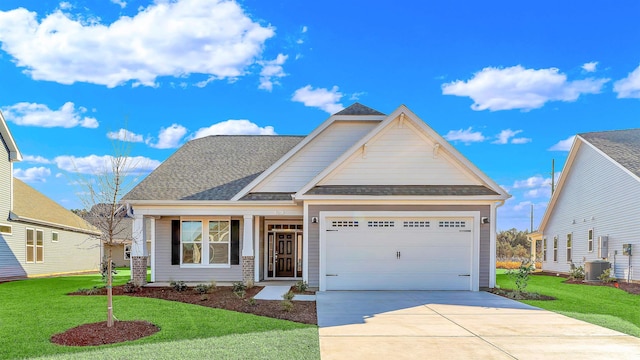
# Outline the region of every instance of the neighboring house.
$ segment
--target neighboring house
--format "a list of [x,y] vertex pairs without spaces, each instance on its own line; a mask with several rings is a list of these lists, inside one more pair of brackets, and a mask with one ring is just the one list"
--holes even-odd
[[[123,206],[117,213],[113,231],[114,237],[110,244],[103,238],[101,245],[101,259],[106,259],[107,255],[110,249],[112,260],[116,267],[130,267],[131,258],[132,234],[133,219],[126,216],[126,211]],[[108,227],[102,226],[102,221],[108,218],[104,212],[108,210],[108,205],[98,204],[92,207],[83,217],[87,221],[99,229],[105,229]],[[150,239],[148,239],[149,231],[147,231],[147,253],[150,253]],[[147,260],[147,265],[150,265],[150,256]]]
[[19,279],[29,277],[45,276],[98,270],[100,261],[100,248],[96,236],[96,229],[82,219],[23,182],[13,177],[13,163],[22,159],[21,155],[4,119],[0,112],[0,281]]
[[144,282],[144,223],[151,222],[151,281],[162,282],[177,280],[196,282],[229,281],[303,280],[319,290],[360,289],[380,290],[398,289],[476,290],[495,286],[495,239],[496,209],[510,196],[406,107],[402,105],[389,116],[357,103],[333,115],[307,136],[211,136],[189,141],[126,195],[122,200],[131,205],[135,219],[132,257],[134,282]]
[[[572,263],[577,267],[589,261],[605,259],[611,263],[617,278],[640,280],[640,256],[634,256],[640,253],[640,129],[584,133],[576,136],[557,186],[542,220],[538,232],[542,234],[543,250],[543,270],[564,273],[569,272]],[[623,244],[631,244],[632,256],[625,255]]]

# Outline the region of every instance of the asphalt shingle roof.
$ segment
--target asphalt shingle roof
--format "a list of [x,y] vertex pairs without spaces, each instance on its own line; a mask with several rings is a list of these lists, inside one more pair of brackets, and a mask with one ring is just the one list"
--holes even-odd
[[351,195],[374,196],[457,196],[482,195],[497,195],[497,193],[487,187],[480,185],[333,185],[329,186],[317,186],[309,190],[305,195]]
[[303,136],[260,136],[218,135],[191,140],[179,149],[126,195],[122,200],[229,200],[253,180],[283,156],[304,138]]
[[636,175],[640,177],[640,129],[629,129],[627,130],[621,130],[598,132],[594,132],[578,134],[583,138],[606,154],[621,165]]
[[14,178],[14,194],[13,213],[25,221],[29,219],[45,222],[65,227],[73,228],[85,231],[94,232],[98,230],[75,214],[63,207],[17,178]]
[[385,114],[356,102],[350,106],[334,114],[335,115],[385,115]]
[[263,201],[281,201],[292,200],[292,195],[295,193],[280,193],[267,192],[263,193],[250,193],[242,197],[240,200]]

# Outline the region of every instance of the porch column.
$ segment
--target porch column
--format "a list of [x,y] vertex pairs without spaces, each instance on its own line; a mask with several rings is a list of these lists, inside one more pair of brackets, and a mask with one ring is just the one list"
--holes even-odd
[[134,215],[134,219],[132,227],[132,231],[131,262],[131,279],[135,285],[143,286],[146,282],[147,257],[146,240],[146,231],[144,221],[144,217],[141,215]]
[[243,231],[242,254],[242,272],[243,280],[246,284],[247,281],[253,281],[254,277],[255,262],[254,261],[253,234],[253,215],[244,215],[243,222]]

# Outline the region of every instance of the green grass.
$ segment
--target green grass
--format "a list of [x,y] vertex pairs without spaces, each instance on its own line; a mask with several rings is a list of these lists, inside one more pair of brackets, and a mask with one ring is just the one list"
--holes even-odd
[[[287,321],[175,302],[156,299],[114,296],[114,313],[118,320],[147,320],[159,326],[161,331],[149,337],[131,342],[97,347],[65,347],[52,344],[49,340],[52,335],[82,324],[106,320],[106,296],[69,296],[65,294],[84,288],[103,285],[99,275],[87,275],[17,281],[0,284],[0,359],[29,358],[54,355],[54,358],[135,358],[141,354],[147,354],[145,358],[182,358],[191,353],[197,358],[224,358],[264,358],[265,353],[274,358],[300,358],[319,359],[317,327]],[[114,279],[114,284],[124,284],[129,278],[128,270],[119,270]]]
[[[615,330],[640,338],[640,296],[629,294],[622,290],[604,286],[596,286],[562,283],[565,279],[561,277],[534,275],[530,277],[526,291],[555,297],[558,300],[548,301],[521,301],[540,308],[563,314],[567,316]],[[515,289],[515,283],[505,274],[496,275],[497,284],[503,289]]]

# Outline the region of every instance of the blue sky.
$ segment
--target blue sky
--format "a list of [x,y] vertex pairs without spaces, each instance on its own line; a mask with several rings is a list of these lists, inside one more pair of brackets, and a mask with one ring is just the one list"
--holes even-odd
[[597,1],[568,2],[458,1],[435,2],[307,1],[121,0],[3,0],[0,5],[0,108],[25,159],[15,165],[13,173],[67,208],[81,207],[73,180],[104,162],[113,152],[113,139],[132,139],[132,155],[143,159],[141,173],[147,173],[190,139],[211,134],[307,134],[334,112],[357,101],[388,114],[403,103],[514,196],[499,210],[498,229],[529,229],[530,206],[534,205],[536,227],[550,196],[551,162],[555,158],[557,172],[561,171],[575,133],[640,127],[640,1],[620,1],[609,7]]

